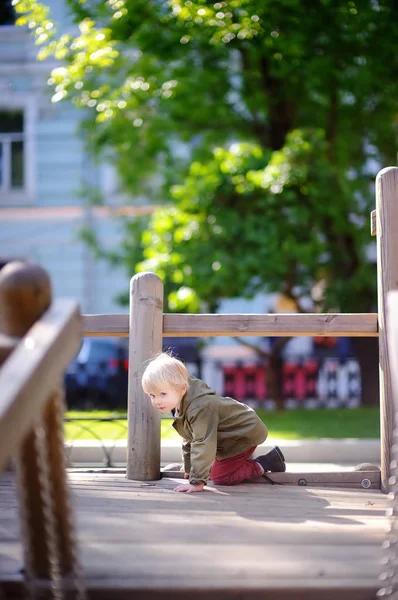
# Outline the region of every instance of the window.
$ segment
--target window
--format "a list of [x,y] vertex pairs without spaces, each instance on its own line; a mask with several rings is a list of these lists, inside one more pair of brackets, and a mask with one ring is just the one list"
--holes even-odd
[[15,191],[23,191],[25,184],[24,153],[25,153],[24,136],[24,116],[22,111],[0,111],[0,192],[7,193]]
[[15,11],[12,5],[12,0],[0,0],[0,26],[11,25],[15,25]]

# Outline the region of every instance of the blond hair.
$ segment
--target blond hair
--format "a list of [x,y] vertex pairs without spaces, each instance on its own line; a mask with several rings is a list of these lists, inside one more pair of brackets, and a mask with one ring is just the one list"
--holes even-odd
[[168,384],[177,391],[181,391],[185,385],[189,387],[188,381],[189,373],[184,364],[178,359],[166,353],[161,354],[152,359],[144,371],[142,378],[142,387],[145,393],[149,394],[153,392],[159,392],[164,384]]

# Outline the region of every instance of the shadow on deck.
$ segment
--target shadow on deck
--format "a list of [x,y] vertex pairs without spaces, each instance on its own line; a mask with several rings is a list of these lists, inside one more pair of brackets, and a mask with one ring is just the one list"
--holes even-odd
[[[165,600],[171,598],[215,598],[219,600],[310,599],[369,600],[375,598],[379,583],[381,548],[387,529],[386,510],[388,499],[378,491],[245,484],[233,487],[209,486],[205,493],[185,495],[172,492],[178,481],[165,478],[157,482],[145,483],[127,480],[122,472],[101,473],[71,471],[69,475],[76,518],[82,564],[87,582],[89,599],[143,598],[153,600]],[[21,597],[21,581],[22,555],[14,477],[6,472],[0,480],[0,577],[7,598]]]

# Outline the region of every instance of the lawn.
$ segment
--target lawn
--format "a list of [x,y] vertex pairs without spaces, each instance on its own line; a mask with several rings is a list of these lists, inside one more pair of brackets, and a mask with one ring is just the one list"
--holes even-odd
[[[379,423],[379,407],[367,407],[352,409],[318,409],[310,410],[298,409],[279,412],[258,411],[259,415],[267,426],[271,438],[296,440],[294,439],[345,438],[371,438],[376,439],[380,438]],[[78,439],[124,439],[127,435],[127,423],[125,419],[113,422],[105,421],[92,421],[88,419],[105,419],[111,416],[118,416],[122,417],[126,414],[107,411],[99,411],[81,412],[71,411],[65,414],[69,418],[79,418],[78,423],[65,423],[65,435],[67,440]],[[171,425],[173,419],[163,418],[161,422],[161,435],[164,440],[180,439]],[[86,427],[91,429],[92,433],[86,430]]]

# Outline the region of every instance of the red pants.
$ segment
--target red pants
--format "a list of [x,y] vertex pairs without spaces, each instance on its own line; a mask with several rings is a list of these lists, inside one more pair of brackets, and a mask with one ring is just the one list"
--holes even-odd
[[262,475],[263,471],[259,463],[253,459],[250,458],[256,447],[255,446],[240,454],[233,457],[221,460],[215,460],[210,472],[210,478],[215,484],[222,485],[232,485],[241,483],[246,480],[249,480]]

